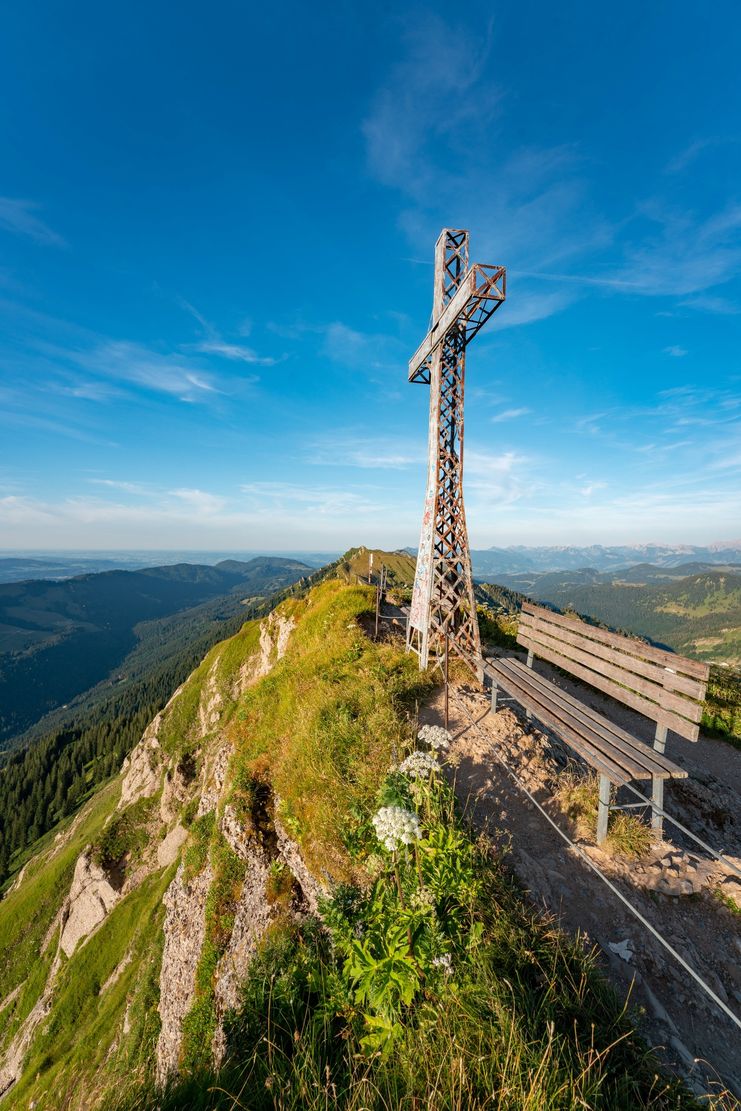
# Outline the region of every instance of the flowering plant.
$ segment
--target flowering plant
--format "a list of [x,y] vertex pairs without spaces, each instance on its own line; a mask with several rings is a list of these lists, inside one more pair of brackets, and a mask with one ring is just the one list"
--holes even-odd
[[449,731],[440,726],[432,725],[427,724],[421,727],[418,733],[418,740],[436,751],[444,751],[448,749],[451,741],[451,735]]
[[417,815],[413,812],[398,806],[386,806],[380,808],[377,813],[373,816],[372,821],[378,839],[388,851],[393,851],[403,844],[409,845],[421,837],[421,830]]
[[436,757],[430,753],[419,751],[414,751],[401,763],[399,770],[406,775],[416,779],[423,779],[440,770]]

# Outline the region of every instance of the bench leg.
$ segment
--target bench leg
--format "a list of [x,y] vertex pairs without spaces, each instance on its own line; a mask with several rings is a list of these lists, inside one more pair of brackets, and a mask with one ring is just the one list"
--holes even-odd
[[661,814],[657,812],[657,807],[663,811],[663,804],[664,782],[663,778],[655,776],[652,779],[652,817],[651,822],[652,830],[658,839],[662,838],[663,830],[663,819]]
[[665,750],[667,733],[667,727],[657,723],[653,748],[657,751],[663,754]]
[[596,839],[598,844],[601,844],[605,839],[607,835],[610,804],[611,798],[611,784],[608,776],[600,775],[599,780],[599,796]]
[[497,709],[498,685],[494,682],[492,682],[491,695],[491,709],[492,713],[495,713]]
[[[532,650],[528,650],[526,665],[529,669],[533,667],[534,654]],[[532,718],[532,714],[526,710],[526,720],[531,722]]]

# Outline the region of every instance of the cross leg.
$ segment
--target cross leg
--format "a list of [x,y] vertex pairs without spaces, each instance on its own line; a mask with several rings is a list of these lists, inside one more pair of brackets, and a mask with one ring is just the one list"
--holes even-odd
[[652,830],[658,839],[662,838],[663,830],[663,816],[659,811],[663,810],[664,781],[662,777],[652,776],[652,817],[651,822]]
[[597,844],[601,844],[605,839],[607,835],[609,814],[611,798],[611,783],[608,777],[604,775],[599,775],[599,795],[596,838]]

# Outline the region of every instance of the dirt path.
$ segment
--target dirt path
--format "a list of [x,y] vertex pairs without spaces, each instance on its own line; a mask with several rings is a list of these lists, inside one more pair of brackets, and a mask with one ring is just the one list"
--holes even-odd
[[[669,1067],[682,1072],[699,1094],[731,1089],[741,1101],[741,1036],[735,1026],[554,829],[509,777],[494,753],[513,768],[545,809],[735,1013],[741,1017],[741,916],[728,909],[714,893],[720,883],[727,895],[741,891],[727,870],[667,828],[663,837],[640,862],[611,858],[587,838],[581,839],[552,796],[565,762],[562,750],[507,707],[491,715],[487,696],[470,686],[451,689],[450,727],[455,739],[450,751],[456,791],[471,820],[499,843],[509,842],[511,864],[536,904],[555,914],[566,931],[579,932],[601,948],[605,970],[624,999],[629,991],[643,1034]],[[689,780],[675,782],[667,793],[666,809],[719,850],[726,849],[741,864],[741,755],[722,743],[703,739],[697,746],[670,744],[668,754],[688,768]],[[574,686],[579,696],[631,729],[635,715],[615,713],[598,694],[593,698]],[[421,716],[423,721],[442,722],[443,695],[440,691]]]

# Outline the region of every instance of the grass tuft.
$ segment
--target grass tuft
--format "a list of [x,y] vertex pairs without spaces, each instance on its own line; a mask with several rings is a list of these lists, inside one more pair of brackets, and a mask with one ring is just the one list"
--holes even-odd
[[[574,772],[563,774],[560,778],[556,798],[563,811],[576,824],[578,836],[594,838],[598,814],[599,784],[598,777]],[[621,811],[610,811],[607,836],[604,846],[609,853],[636,859],[646,855],[651,850],[652,836],[651,828],[638,818]]]

